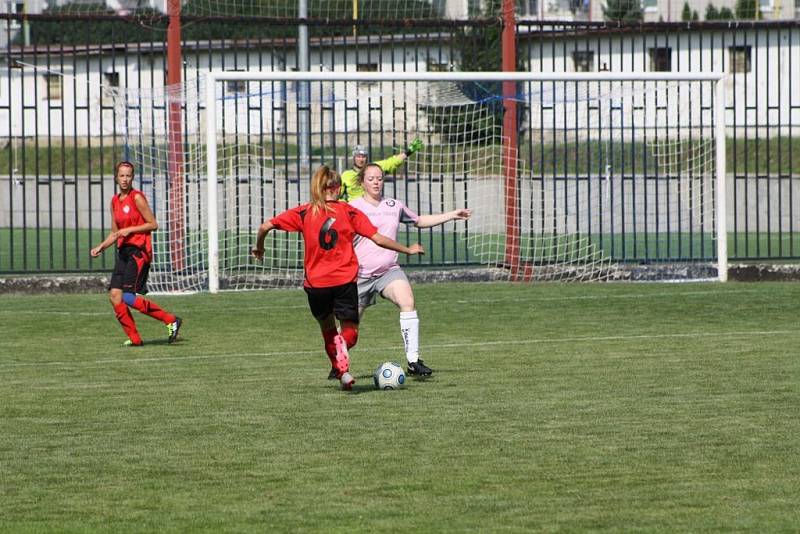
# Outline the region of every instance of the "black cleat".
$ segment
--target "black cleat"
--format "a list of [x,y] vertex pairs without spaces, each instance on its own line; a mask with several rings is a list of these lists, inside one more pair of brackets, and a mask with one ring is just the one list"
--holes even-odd
[[416,362],[408,362],[407,374],[417,376],[429,376],[432,374],[433,370],[427,367],[421,359]]
[[168,330],[169,332],[168,343],[173,343],[177,338],[180,329],[182,324],[182,319],[176,316],[175,321],[167,325]]

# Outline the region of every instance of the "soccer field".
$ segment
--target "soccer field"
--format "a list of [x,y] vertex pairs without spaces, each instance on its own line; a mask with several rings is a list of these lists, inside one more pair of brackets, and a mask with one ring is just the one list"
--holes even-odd
[[358,345],[350,351],[357,383],[352,393],[325,379],[330,368],[302,290],[153,298],[185,319],[179,343],[167,345],[165,327],[135,312],[146,346],[128,349],[105,296],[2,296],[0,308],[0,531],[176,531],[459,532],[512,531],[794,531],[800,523],[800,357],[800,283],[723,284],[436,284],[415,286],[421,325],[423,359],[436,371],[428,380],[412,380],[404,391],[382,392],[372,388],[371,372],[381,361],[403,361],[396,309],[385,301],[366,312]]

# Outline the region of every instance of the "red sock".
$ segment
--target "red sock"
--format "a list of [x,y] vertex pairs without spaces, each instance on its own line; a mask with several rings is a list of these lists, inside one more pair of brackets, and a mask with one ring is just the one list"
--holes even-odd
[[336,329],[326,331],[322,331],[322,335],[324,340],[325,349],[326,353],[333,364],[335,363],[336,355],[336,348],[335,344],[334,339],[338,332]]
[[342,327],[341,335],[345,341],[349,349],[356,345],[358,338],[358,330],[354,328],[350,327]]
[[133,303],[132,307],[142,313],[161,321],[166,324],[170,324],[176,320],[176,317],[163,309],[153,302],[146,299],[140,296],[137,296]]
[[123,303],[120,303],[113,306],[116,317],[131,342],[135,344],[141,344],[142,340],[136,327],[135,322],[127,305]]

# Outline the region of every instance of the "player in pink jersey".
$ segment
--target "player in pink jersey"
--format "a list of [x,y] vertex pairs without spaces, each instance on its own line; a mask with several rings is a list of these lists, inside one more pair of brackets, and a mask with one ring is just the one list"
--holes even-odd
[[[364,239],[357,241],[355,248],[359,263],[358,286],[360,315],[375,302],[378,294],[394,303],[400,310],[400,328],[405,347],[409,375],[428,376],[433,372],[419,357],[419,324],[413,292],[405,274],[397,262],[397,253],[376,246],[371,242]],[[471,209],[458,209],[445,213],[419,216],[399,200],[383,197],[383,171],[380,166],[371,163],[366,165],[359,177],[365,195],[349,203],[365,213],[381,234],[396,240],[400,223],[411,224],[418,228],[430,228],[450,221],[468,219],[471,215]]]
[[[304,287],[312,314],[319,323],[326,351],[332,366],[330,378],[339,378],[343,389],[350,390],[355,380],[349,371],[350,360],[348,350],[357,344],[359,319],[357,279],[359,265],[353,246],[354,240],[359,236],[382,247],[407,254],[424,254],[423,246],[416,244],[407,247],[378,233],[376,228],[363,213],[349,204],[340,201],[341,176],[324,164],[316,170],[311,180],[311,201],[283,212],[264,222],[259,228],[255,245],[250,253],[259,260],[263,260],[265,253],[265,237],[273,230],[302,233],[304,245],[304,264],[305,276]],[[337,331],[337,319],[340,327]]]
[[152,256],[151,232],[157,229],[158,225],[145,196],[142,192],[133,188],[134,165],[124,160],[115,166],[115,179],[120,190],[111,200],[111,231],[105,239],[90,251],[91,257],[97,257],[107,248],[116,244],[117,250],[115,266],[109,285],[109,299],[113,307],[117,319],[128,337],[126,345],[141,346],[143,342],[137,328],[129,307],[133,308],[164,323],[167,327],[169,344],[176,340],[182,323],[182,319],[162,309],[154,302],[136,294],[146,294],[146,283]]

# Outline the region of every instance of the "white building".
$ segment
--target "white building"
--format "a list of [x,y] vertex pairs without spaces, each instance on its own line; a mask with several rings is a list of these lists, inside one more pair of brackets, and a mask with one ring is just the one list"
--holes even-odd
[[[749,30],[696,30],[648,35],[617,33],[574,35],[538,34],[520,38],[518,54],[533,72],[611,71],[616,72],[683,72],[722,71],[728,73],[728,114],[726,121],[736,135],[745,135],[749,128],[800,127],[800,108],[795,100],[800,81],[800,29],[753,28]],[[111,96],[116,90],[144,88],[141,94],[147,95],[150,87],[162,87],[166,76],[163,45],[140,46],[114,45],[41,47],[12,49],[10,69],[0,58],[0,138],[42,137],[80,141],[92,137],[122,136],[125,128]],[[460,70],[452,49],[440,47],[443,34],[404,36],[404,47],[393,46],[393,41],[373,42],[362,36],[357,46],[352,38],[337,41],[311,42],[311,70],[406,71]],[[296,63],[294,44],[283,41],[263,44],[266,49],[239,48],[232,43],[199,43],[184,55],[184,79],[199,78],[209,67],[245,70],[247,65],[259,65],[262,70],[283,70]],[[232,94],[243,91],[232,81],[224,89]],[[268,127],[245,120],[254,129]],[[390,124],[392,113],[385,113]]]

